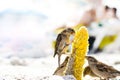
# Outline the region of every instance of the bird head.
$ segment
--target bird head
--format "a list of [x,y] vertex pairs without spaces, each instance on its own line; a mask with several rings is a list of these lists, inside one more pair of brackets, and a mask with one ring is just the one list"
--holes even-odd
[[93,58],[95,57],[89,56],[85,56],[85,57],[88,61],[89,64],[94,64],[98,62],[97,59]]
[[74,29],[70,28],[68,28],[63,31],[63,32],[67,34],[69,34],[72,35],[70,34],[75,35],[75,33]]

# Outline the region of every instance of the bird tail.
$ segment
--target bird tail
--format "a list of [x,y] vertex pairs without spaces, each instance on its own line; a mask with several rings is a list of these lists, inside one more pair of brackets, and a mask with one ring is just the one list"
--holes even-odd
[[118,73],[118,76],[120,76],[120,70]]
[[55,57],[57,53],[57,50],[55,49],[53,57]]
[[53,57],[55,57],[57,55],[54,53]]
[[55,50],[53,57],[57,56],[55,55],[59,53],[56,51]]
[[116,72],[115,74],[116,76],[120,76],[120,72]]

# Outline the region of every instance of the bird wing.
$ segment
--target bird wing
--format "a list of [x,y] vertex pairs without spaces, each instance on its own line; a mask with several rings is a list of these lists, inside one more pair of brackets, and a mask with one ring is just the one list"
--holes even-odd
[[62,48],[66,45],[64,45],[65,43],[63,39],[65,35],[61,34],[58,34],[56,41],[55,47],[54,58],[55,56],[58,52],[58,49]]
[[99,69],[98,70],[107,72],[112,73],[119,72],[111,66],[109,66],[103,63],[99,63],[95,66]]

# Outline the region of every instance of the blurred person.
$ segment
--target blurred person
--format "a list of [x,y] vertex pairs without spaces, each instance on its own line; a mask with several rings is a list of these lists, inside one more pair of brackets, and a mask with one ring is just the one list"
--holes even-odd
[[[81,19],[80,19],[79,23],[75,27],[73,27],[75,31],[78,30],[81,26],[86,26],[88,28],[89,34],[91,36],[89,37],[89,44],[91,44],[89,45],[89,52],[94,49],[93,48],[95,48],[96,50],[95,52],[97,52],[97,51],[101,51],[102,49],[100,49],[98,47],[100,47],[101,46],[101,43],[103,44],[104,42],[101,41],[103,37],[102,35],[100,36],[100,38],[97,37],[97,38],[96,38],[96,34],[100,35],[101,34],[101,32],[99,32],[99,29],[98,28],[100,28],[104,26],[104,23],[107,21],[111,19],[118,19],[118,17],[117,17],[116,12],[117,12],[117,9],[116,8],[110,8],[109,6],[106,6],[104,5],[102,0],[87,0],[89,3],[91,7],[89,10],[87,10],[86,12],[84,12],[83,16],[81,17]],[[110,37],[110,38],[108,38],[107,40],[110,40],[112,38],[112,41],[108,41],[108,42],[113,42],[116,37],[116,36]],[[94,42],[96,42],[96,39],[100,39],[101,38],[101,40],[98,40],[96,46],[94,47]],[[93,26],[90,24],[95,23],[96,24],[96,27],[90,27]],[[104,46],[110,43],[105,44],[105,45],[102,45]],[[103,39],[103,41],[106,41]],[[97,33],[95,33],[96,31]],[[103,46],[102,48],[104,48]],[[98,49],[96,49],[97,47]],[[115,38],[113,39],[113,38]],[[97,29],[98,29],[98,30]],[[98,32],[97,31],[98,31]],[[99,34],[100,33],[100,34]],[[104,34],[104,33],[103,33]],[[99,41],[99,42],[98,42]]]
[[[83,16],[80,21],[80,24],[83,24],[88,27],[89,35],[90,35],[89,40],[89,45],[90,43],[89,48],[89,53],[91,52],[93,48],[98,48],[96,49],[95,49],[95,53],[101,51],[102,51],[103,48],[109,44],[115,41],[116,37],[116,35],[105,36],[106,32],[105,30],[103,30],[105,26],[104,27],[104,23],[106,24],[108,22],[114,20],[118,20],[117,13],[117,9],[115,8],[110,8],[109,6],[105,6],[102,4],[102,0],[88,0],[92,6],[92,9],[86,12]],[[92,25],[90,24],[95,23],[96,25],[96,27],[91,27]],[[105,33],[101,31],[98,30],[102,30],[105,31]],[[98,35],[99,36],[96,36],[96,32]],[[98,43],[97,44],[95,43],[96,44],[93,43],[96,42]],[[93,46],[96,45],[95,47]],[[100,28],[102,29],[99,29]],[[96,40],[97,38],[97,41]]]
[[[99,43],[97,44],[98,46],[93,47],[98,49],[95,50],[95,53],[100,52],[107,46],[111,44],[115,41],[116,41],[116,40],[118,36],[119,28],[119,23],[118,25],[119,21],[119,20],[117,16],[117,9],[115,8],[111,8],[107,6],[105,8],[106,12],[103,20],[101,20],[102,26],[104,26],[100,29],[103,30],[98,34],[97,39],[95,42],[96,43],[94,44]],[[101,40],[98,39],[102,38],[101,39]]]
[[92,30],[91,25],[93,22],[98,23],[107,15],[104,14],[106,14],[108,7],[109,6],[104,6],[102,2],[102,0],[87,0],[89,3],[91,7],[92,8],[85,12],[84,13],[77,26],[74,27],[75,30],[78,29],[80,28],[78,27],[85,26],[88,28],[89,34],[90,35],[89,38],[89,45],[90,43],[89,48],[89,54],[92,49],[93,49],[95,38],[96,40],[95,35],[91,34],[91,33],[93,29]]

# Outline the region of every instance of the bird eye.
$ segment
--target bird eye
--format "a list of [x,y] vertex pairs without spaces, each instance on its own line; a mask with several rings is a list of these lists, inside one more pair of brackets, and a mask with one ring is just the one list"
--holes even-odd
[[92,62],[95,60],[91,59]]
[[96,62],[96,60],[92,59],[89,60],[92,62]]

